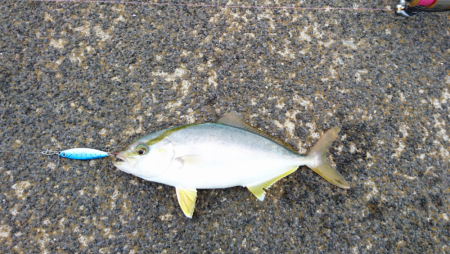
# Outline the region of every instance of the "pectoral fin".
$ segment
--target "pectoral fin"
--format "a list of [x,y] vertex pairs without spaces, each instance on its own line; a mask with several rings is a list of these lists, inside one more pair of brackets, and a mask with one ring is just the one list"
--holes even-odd
[[195,155],[185,155],[187,156],[183,156],[175,158],[175,161],[179,163],[179,167],[196,167],[205,162],[205,158],[203,156]]
[[182,210],[187,217],[192,218],[193,212],[194,214],[195,205],[197,194],[197,190],[195,189],[187,189],[176,187],[176,192],[179,204],[180,205]]
[[297,170],[298,167],[295,167],[290,169],[284,173],[274,178],[260,183],[254,184],[247,186],[248,189],[261,201],[263,201],[265,197],[265,193],[264,189],[267,189],[273,184],[277,181],[286,176],[292,173]]

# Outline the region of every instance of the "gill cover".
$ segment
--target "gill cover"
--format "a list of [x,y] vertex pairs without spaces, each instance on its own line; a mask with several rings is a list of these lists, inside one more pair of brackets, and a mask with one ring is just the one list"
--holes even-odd
[[135,166],[134,172],[129,172],[146,180],[157,177],[163,174],[167,170],[173,159],[175,153],[174,148],[172,142],[166,138],[150,146],[148,153],[144,155],[136,155],[137,162]]

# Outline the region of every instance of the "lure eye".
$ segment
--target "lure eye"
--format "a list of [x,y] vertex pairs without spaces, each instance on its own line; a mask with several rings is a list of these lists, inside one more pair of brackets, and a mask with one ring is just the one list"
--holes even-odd
[[139,155],[145,155],[148,151],[148,147],[145,145],[138,145],[136,148],[136,153]]

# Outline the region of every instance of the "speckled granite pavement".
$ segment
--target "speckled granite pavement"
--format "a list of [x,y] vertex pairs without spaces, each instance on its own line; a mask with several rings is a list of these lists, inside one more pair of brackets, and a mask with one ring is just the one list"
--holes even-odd
[[[46,3],[0,0],[0,147],[12,153],[0,153],[0,253],[296,253],[450,253],[449,123],[450,87],[450,14],[441,13],[405,19],[383,11],[319,11],[215,8],[81,3]],[[173,187],[144,181],[116,170],[108,159],[89,161],[71,161],[54,157],[22,153],[74,147],[88,147],[115,151],[144,134],[181,124],[210,122],[235,109],[251,124],[286,141],[305,153],[327,129],[338,124],[343,127],[339,138],[332,146],[329,159],[351,184],[351,190],[339,190],[305,167],[272,186],[264,202],[257,201],[248,190],[240,187],[222,190],[200,190],[194,219],[186,219],[179,208]],[[326,0],[322,1],[297,1],[297,6],[352,7],[353,3]],[[295,1],[241,2],[230,0],[228,4],[287,6]],[[393,1],[355,1],[357,7],[393,7]],[[225,0],[192,3],[227,4]]]

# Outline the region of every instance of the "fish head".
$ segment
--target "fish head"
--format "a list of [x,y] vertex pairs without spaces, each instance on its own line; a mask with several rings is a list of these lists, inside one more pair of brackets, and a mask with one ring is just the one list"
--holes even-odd
[[174,154],[173,144],[166,138],[155,143],[140,139],[125,148],[125,149],[116,154],[113,164],[120,170],[147,180],[150,180],[163,174],[168,168],[173,160]]

